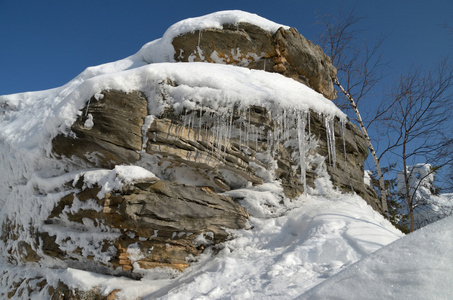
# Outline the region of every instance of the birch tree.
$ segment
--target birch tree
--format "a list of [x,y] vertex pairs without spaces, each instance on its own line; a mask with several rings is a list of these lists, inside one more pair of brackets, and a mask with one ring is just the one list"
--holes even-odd
[[334,80],[334,84],[338,87],[341,93],[336,103],[340,108],[347,109],[352,109],[356,117],[355,119],[360,127],[372,156],[378,176],[382,210],[387,215],[388,209],[385,184],[378,157],[374,148],[366,126],[358,108],[359,101],[367,96],[368,94],[382,78],[380,70],[385,65],[382,61],[382,57],[379,50],[383,42],[383,39],[378,40],[371,48],[365,40],[358,40],[362,32],[353,28],[364,18],[356,16],[354,9],[346,14],[342,10],[335,16],[325,16],[320,22],[325,28],[324,33],[321,35],[319,43],[329,57],[331,57],[332,63],[337,69],[337,76]]

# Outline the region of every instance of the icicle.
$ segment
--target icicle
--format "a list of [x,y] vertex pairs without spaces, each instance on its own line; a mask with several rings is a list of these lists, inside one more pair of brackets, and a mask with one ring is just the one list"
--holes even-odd
[[334,125],[334,121],[333,117],[328,116],[330,117],[325,117],[325,124],[326,128],[327,142],[328,154],[329,160],[334,167],[335,169],[336,167],[336,159],[335,146]]
[[221,130],[220,132],[221,134],[220,139],[221,137],[220,143],[221,141],[220,149],[220,153],[222,158],[224,158],[226,145],[227,133],[227,121],[224,119],[228,116],[224,115],[222,116],[220,116],[221,124]]
[[308,140],[311,141],[311,129],[310,114],[310,110],[307,111],[308,128]]
[[327,140],[326,141],[327,143],[328,157],[329,162],[331,162],[331,157],[330,140],[330,128],[329,123],[327,118],[325,118],[326,135]]
[[223,153],[222,158],[225,158],[226,154],[226,149],[228,141],[228,129],[229,131],[228,124],[228,118],[229,110],[228,112],[227,110],[226,115],[224,115],[222,119],[223,123],[223,131],[222,129],[223,137]]
[[278,125],[278,130],[277,147],[277,155],[279,152],[279,147],[280,143],[283,143],[283,135],[284,131],[283,124],[284,118],[283,113],[284,115],[284,110],[280,112],[280,119]]
[[282,127],[283,133],[283,137],[282,135],[283,141],[281,142],[285,142],[287,139],[287,112],[285,108],[283,111],[283,114]]
[[233,127],[234,123],[233,125],[234,109],[230,114],[228,133],[228,146],[230,146],[231,142]]
[[186,108],[184,114],[183,119],[183,123],[182,130],[184,133],[185,128],[187,124],[187,111]]
[[190,132],[191,130],[195,138],[194,128],[195,118],[195,111],[192,111],[189,121],[189,128],[188,137],[190,136]]
[[250,107],[249,109],[248,107],[248,125],[246,129],[246,146],[249,147],[249,134],[251,123]]
[[188,117],[187,128],[187,134],[184,134],[188,137],[190,136],[191,122],[192,115],[191,113]]
[[85,118],[88,114],[88,110],[90,105],[91,97],[88,101],[86,110],[85,114]]
[[341,121],[342,131],[342,135],[343,145],[344,157],[346,163],[347,160],[346,154],[345,137],[345,130],[346,120],[342,120],[344,121]]
[[[273,131],[272,128],[269,128],[269,130],[267,130],[268,134],[267,141],[267,152],[271,157],[274,153],[275,151],[275,127]],[[276,124],[273,125],[276,126]]]
[[221,118],[219,114],[217,117],[217,127],[216,144],[218,149],[217,154],[218,159],[220,159],[221,151],[221,139],[222,129]]
[[[166,138],[167,138],[171,135],[171,131],[173,124],[171,121],[170,123],[167,130],[167,134]],[[176,130],[175,131],[176,133]]]
[[201,132],[202,128],[202,106],[200,106],[199,115],[199,122],[198,133],[197,138],[198,140],[202,140]]
[[273,139],[272,152],[272,156],[275,156],[278,152],[278,147],[280,135],[279,132],[281,118],[281,114],[279,114],[277,119],[275,120],[274,121],[274,128]]
[[216,140],[216,132],[217,128],[215,126],[215,120],[212,115],[214,113],[210,112],[209,114],[211,122],[210,132],[211,140],[211,156],[214,156],[214,149]]
[[201,37],[202,32],[200,28],[199,32],[198,43],[197,47],[199,48],[200,47]]
[[239,125],[239,151],[242,147],[242,112],[239,112],[239,114],[240,118],[238,119]]
[[254,126],[254,130],[255,142],[255,151],[258,152],[258,127],[256,126]]
[[307,190],[306,185],[306,176],[305,147],[305,135],[306,119],[306,115],[304,112],[302,117],[300,113],[297,113],[297,128],[298,140],[300,164],[300,181],[302,182],[304,189],[304,193],[305,195]]
[[142,140],[142,144],[141,151],[144,153],[148,142],[148,132],[151,125],[154,121],[155,117],[154,115],[149,115],[145,117],[144,123],[141,130],[142,135],[143,139]]
[[[207,110],[205,114],[206,118],[205,116],[206,121],[205,126],[205,131],[206,143],[210,144],[209,143],[209,140],[211,135],[209,133],[210,129],[207,128],[212,128],[211,120],[210,115],[210,114]],[[211,127],[208,126],[208,121],[210,126],[211,124]]]

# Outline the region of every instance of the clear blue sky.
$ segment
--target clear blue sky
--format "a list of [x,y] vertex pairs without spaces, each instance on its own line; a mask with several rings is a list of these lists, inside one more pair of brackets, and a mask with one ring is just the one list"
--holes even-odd
[[436,63],[440,57],[453,52],[453,38],[441,25],[446,23],[453,27],[453,0],[409,1],[394,0],[390,1],[303,1],[299,0],[257,1],[201,1],[108,0],[103,1],[91,0],[66,1],[56,0],[29,1],[21,0],[0,0],[0,95],[28,91],[48,89],[63,85],[88,67],[124,58],[138,51],[143,44],[160,37],[170,25],[182,19],[199,16],[220,10],[238,9],[258,14],[273,21],[297,28],[301,34],[315,42],[321,26],[315,25],[318,15],[335,14],[341,7],[346,11],[356,5],[357,14],[366,18],[362,23],[370,40],[383,36],[388,36],[383,49],[386,60],[391,61],[391,73],[400,73],[414,64],[420,64],[428,67]]

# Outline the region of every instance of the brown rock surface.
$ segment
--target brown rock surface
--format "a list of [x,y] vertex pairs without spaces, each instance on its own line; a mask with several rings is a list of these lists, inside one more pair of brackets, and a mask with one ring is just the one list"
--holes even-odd
[[[182,271],[189,265],[186,259],[189,255],[196,256],[202,252],[204,246],[224,241],[228,236],[226,229],[240,229],[245,227],[248,215],[240,205],[229,197],[223,196],[204,188],[184,185],[155,178],[136,182],[125,185],[121,191],[113,191],[100,198],[96,196],[101,189],[96,186],[89,188],[84,186],[82,177],[76,185],[77,190],[63,198],[50,214],[45,225],[39,233],[43,250],[46,255],[63,260],[70,266],[91,270],[103,270],[103,272],[116,274],[119,266],[124,275],[134,277],[133,270],[136,262],[143,269],[158,267],[168,267]],[[92,225],[99,228],[109,228],[110,237],[105,237],[105,231],[90,233],[92,242],[87,245],[82,243],[73,251],[66,251],[70,248],[64,239],[59,239],[55,232],[88,232],[93,231]],[[87,203],[94,200],[98,206],[77,210],[81,203]],[[107,252],[111,257],[107,262],[102,256]]]
[[[108,192],[102,200],[97,197],[100,187],[84,188],[80,181],[76,186],[78,190],[61,199],[48,218],[49,233],[42,229],[39,234],[45,254],[68,262],[75,267],[90,268],[112,273],[119,267],[120,271],[133,277],[136,265],[143,269],[166,266],[179,270],[186,268],[189,264],[186,257],[200,254],[204,246],[199,241],[216,244],[228,238],[225,228],[245,228],[247,213],[232,199],[215,193],[243,187],[249,183],[260,184],[270,179],[262,171],[271,168],[272,160],[276,160],[275,178],[280,179],[286,195],[291,198],[298,196],[304,191],[300,178],[300,168],[293,168],[298,163],[293,151],[298,151],[295,140],[281,141],[270,144],[269,135],[279,124],[264,107],[251,107],[245,111],[235,110],[230,117],[231,128],[236,131],[227,142],[220,142],[217,137],[216,120],[220,120],[216,112],[209,110],[185,111],[179,115],[169,108],[153,120],[146,132],[141,129],[146,113],[147,100],[138,92],[128,94],[116,91],[104,91],[102,100],[91,99],[83,114],[73,125],[74,136],[59,136],[54,141],[55,152],[66,157],[71,157],[73,163],[86,167],[110,168],[114,165],[131,163],[141,165],[153,171],[158,170],[161,180],[155,178],[125,186],[122,191]],[[347,121],[343,128],[338,119],[333,121],[336,157],[329,160],[326,121],[322,115],[310,112],[310,127],[305,130],[317,144],[306,153],[325,158],[327,169],[334,185],[347,192],[355,191],[364,198],[376,209],[380,209],[375,193],[363,183],[363,164],[368,153],[365,142],[357,127]],[[70,230],[83,225],[86,219],[92,220],[96,226],[105,226],[117,230],[119,236],[104,240],[97,246],[100,252],[111,251],[112,259],[106,262],[96,257],[96,251],[89,251],[81,247],[69,252],[62,249],[60,240],[50,233],[52,226],[71,226]],[[98,210],[81,210],[76,213],[66,213],[72,206],[75,198],[81,201],[94,201],[102,208]],[[313,164],[307,168],[307,185],[313,187],[319,165]],[[141,256],[132,261],[127,248],[132,246]],[[88,114],[92,114],[94,124],[91,128],[84,127]],[[121,113],[111,113],[123,106],[122,101],[127,103],[127,109]],[[36,260],[36,253],[25,251],[27,257]],[[104,137],[105,124],[111,124],[115,130],[109,129]],[[100,136],[107,146],[98,147]],[[129,125],[117,118],[132,120]],[[190,180],[197,182],[198,186],[189,185]],[[183,177],[173,176],[181,172],[185,173]],[[253,139],[251,131],[260,136]],[[124,147],[128,140],[132,146]],[[73,223],[65,224],[66,219]],[[250,134],[250,140],[244,138]]]
[[333,86],[333,80],[336,75],[336,70],[332,65],[330,59],[319,46],[313,44],[298,33],[295,28],[286,29],[281,28],[273,35],[257,26],[247,23],[240,23],[236,26],[230,25],[224,25],[223,29],[209,28],[184,34],[174,38],[172,43],[175,50],[175,60],[184,62],[201,61],[215,63],[231,64],[271,72],[276,72],[301,82],[332,100],[336,98],[336,93]]
[[[56,137],[53,142],[53,148],[55,153],[61,155],[65,155],[70,159],[72,155],[92,162],[98,158],[104,161],[100,164],[95,163],[95,165],[112,168],[117,164],[128,164],[136,162],[140,157],[137,152],[141,150],[142,143],[141,130],[145,118],[147,114],[147,99],[139,92],[127,93],[116,91],[109,91],[108,93],[104,93],[102,99],[97,99],[93,96],[88,102],[86,107],[82,111],[82,115],[73,125],[71,129],[77,138],[73,139],[64,137],[61,135]],[[93,127],[85,126],[85,122],[90,114],[95,121]]]

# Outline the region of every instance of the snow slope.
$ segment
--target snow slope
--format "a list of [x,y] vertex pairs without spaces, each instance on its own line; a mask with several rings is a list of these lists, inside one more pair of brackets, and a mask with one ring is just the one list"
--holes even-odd
[[440,299],[453,299],[453,218],[451,216],[420,229],[379,250],[325,281],[320,285],[305,293],[299,299]]
[[[16,267],[1,261],[0,267],[6,274],[0,282],[0,296],[6,285],[5,278],[14,278],[44,276],[50,284],[56,284],[59,279],[72,288],[85,289],[99,288],[105,295],[116,289],[121,289],[117,296],[122,299],[194,299],[293,299],[342,270],[346,269],[354,263],[382,247],[400,238],[402,234],[358,196],[341,194],[332,190],[325,195],[306,195],[292,201],[283,198],[282,190],[277,181],[259,186],[229,192],[233,197],[242,196],[244,205],[252,215],[250,219],[250,229],[231,231],[232,239],[219,246],[219,252],[214,256],[213,249],[209,249],[181,274],[168,269],[143,270],[143,279],[136,281],[126,278],[109,276],[73,269],[51,269],[40,267]],[[47,299],[47,290],[33,294],[33,299]]]
[[240,191],[250,200],[260,204],[256,212],[267,217],[252,217],[250,221],[253,229],[234,232],[234,239],[228,242],[217,256],[194,266],[170,285],[148,295],[146,299],[292,299],[363,257],[400,237],[401,233],[396,230],[361,199],[356,196],[333,193],[328,197],[322,196],[301,197],[298,201],[277,207],[268,206],[272,198],[277,196],[275,186],[270,185],[252,190]]

